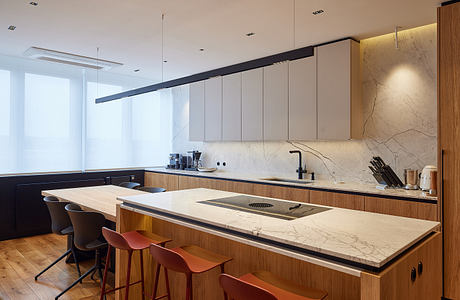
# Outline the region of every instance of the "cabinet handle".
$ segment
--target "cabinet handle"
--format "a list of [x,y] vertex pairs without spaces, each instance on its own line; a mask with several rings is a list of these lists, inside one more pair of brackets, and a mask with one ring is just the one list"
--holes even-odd
[[411,271],[411,274],[410,274],[412,282],[414,282],[416,280],[417,272],[414,266]]
[[418,264],[418,275],[420,276],[422,274],[423,270],[423,263],[420,261]]

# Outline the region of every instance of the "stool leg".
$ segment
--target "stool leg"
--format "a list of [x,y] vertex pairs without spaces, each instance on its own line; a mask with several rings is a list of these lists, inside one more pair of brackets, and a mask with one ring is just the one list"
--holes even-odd
[[139,252],[140,257],[140,261],[141,277],[141,282],[142,296],[142,300],[145,300],[145,296],[144,277],[143,257],[143,251],[142,248]]
[[157,262],[156,272],[155,273],[154,286],[152,294],[151,300],[154,300],[156,297],[158,285],[160,272],[161,265]]
[[169,283],[168,271],[166,267],[163,267],[164,269],[166,285],[167,296],[168,300],[171,300],[170,288]]
[[101,293],[100,300],[102,300],[104,299],[106,283],[108,270],[110,262],[111,250],[111,246],[109,243],[108,247],[106,259],[106,261],[103,278],[102,283]]
[[132,254],[133,252],[134,251],[130,250],[128,252],[128,261],[127,270],[126,287],[125,300],[128,300],[129,294],[129,285],[130,281],[131,265]]
[[[224,270],[224,264],[223,264],[219,267],[221,268],[221,272],[222,274],[225,273]],[[224,289],[224,299],[227,300],[228,300],[228,297],[226,292],[225,291]]]
[[192,300],[193,298],[192,280],[192,274],[190,273],[191,274],[187,274],[187,278],[186,296],[186,300]]

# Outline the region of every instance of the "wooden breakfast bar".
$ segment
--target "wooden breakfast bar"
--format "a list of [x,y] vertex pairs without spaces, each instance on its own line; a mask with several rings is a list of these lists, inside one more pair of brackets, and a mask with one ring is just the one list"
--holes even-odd
[[[343,209],[313,205],[298,206],[299,202],[257,197],[259,201],[279,201],[297,209],[324,208],[317,213],[289,219],[278,218],[259,212],[212,205],[203,202],[242,197],[255,198],[248,195],[205,189],[192,189],[155,194],[117,197],[122,202],[117,209],[117,231],[145,230],[173,239],[166,247],[176,247],[184,245],[196,245],[214,252],[234,258],[225,267],[225,272],[235,276],[259,270],[266,270],[298,284],[327,291],[329,300],[362,300],[439,299],[441,295],[441,234],[435,231],[439,224],[435,222]],[[218,269],[194,277],[194,299],[223,299],[222,291],[218,283]],[[185,276],[170,271],[169,276],[172,291],[172,299],[184,299]],[[147,294],[152,292],[155,264],[148,252],[143,251]],[[125,282],[126,264],[126,253],[117,251],[116,284],[121,285]],[[132,281],[140,279],[137,252],[133,260]],[[139,299],[141,290],[134,285],[130,291],[130,299]],[[160,275],[160,295],[164,290],[164,277]],[[123,294],[118,293],[118,300]]]

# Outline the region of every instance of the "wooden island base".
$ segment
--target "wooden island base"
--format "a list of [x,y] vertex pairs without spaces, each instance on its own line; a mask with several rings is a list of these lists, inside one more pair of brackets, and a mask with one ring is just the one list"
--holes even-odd
[[[379,274],[364,272],[359,276],[353,275],[270,251],[262,249],[226,238],[150,216],[131,211],[117,206],[117,231],[122,232],[134,230],[147,230],[174,240],[166,246],[173,247],[191,244],[196,245],[226,256],[233,257],[233,260],[225,265],[225,272],[237,276],[250,272],[260,270],[266,270],[286,279],[301,285],[325,290],[329,293],[328,300],[393,300],[410,299],[425,300],[440,299],[441,295],[441,233],[435,233],[414,247]],[[224,299],[223,294],[218,282],[218,274],[221,272],[217,269],[204,274],[194,275],[193,280],[194,299],[203,300],[211,300]],[[172,299],[185,299],[185,276],[171,271],[169,277],[171,285]],[[147,296],[151,296],[155,268],[155,264],[147,250],[143,251]],[[116,286],[125,285],[126,264],[127,256],[126,252],[117,251],[116,266]],[[133,256],[132,282],[140,279],[139,254]],[[130,299],[140,299],[141,287],[137,285],[130,288]],[[423,270],[421,274],[417,274],[416,281],[411,281],[411,271],[413,267],[417,268],[420,261],[423,265]],[[162,272],[160,280],[160,295],[164,293],[164,277]],[[117,292],[117,299],[123,299],[124,292]]]

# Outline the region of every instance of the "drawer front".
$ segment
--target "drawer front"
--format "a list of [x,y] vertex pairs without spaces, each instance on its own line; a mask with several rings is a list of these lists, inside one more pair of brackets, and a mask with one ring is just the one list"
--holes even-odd
[[179,176],[177,175],[166,174],[162,174],[150,172],[145,172],[144,181],[144,185],[146,186],[159,187],[165,188],[167,191],[171,191],[178,190],[178,186]]
[[310,190],[310,203],[316,204],[336,207],[349,209],[360,210],[364,210],[364,196],[359,195],[331,192],[318,191]]
[[438,206],[435,204],[426,203],[414,202],[403,200],[385,198],[375,197],[365,197],[365,211],[392,215],[405,217],[422,219],[436,221],[438,220]]

